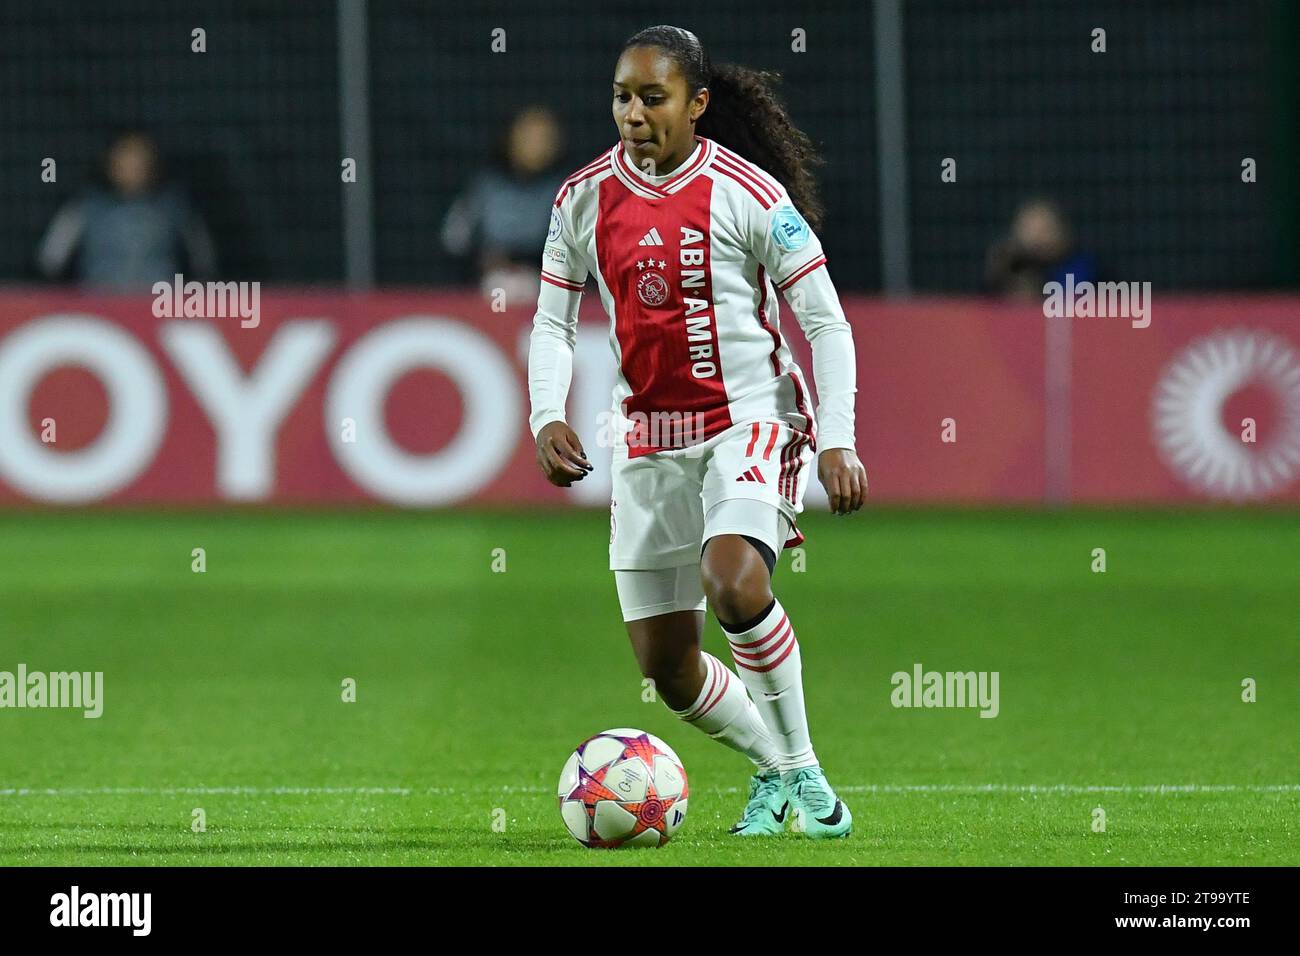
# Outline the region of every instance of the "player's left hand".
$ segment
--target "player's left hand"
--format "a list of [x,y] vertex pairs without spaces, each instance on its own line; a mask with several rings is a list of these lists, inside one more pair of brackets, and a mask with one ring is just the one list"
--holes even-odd
[[849,514],[861,508],[867,492],[868,482],[864,468],[853,449],[833,448],[820,453],[818,459],[818,476],[827,493],[832,513],[839,515]]

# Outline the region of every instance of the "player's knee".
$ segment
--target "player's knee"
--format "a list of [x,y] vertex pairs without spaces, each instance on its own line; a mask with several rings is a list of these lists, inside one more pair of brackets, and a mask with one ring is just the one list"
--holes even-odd
[[747,621],[769,604],[772,600],[770,581],[762,561],[757,559],[737,564],[729,564],[717,561],[704,561],[701,568],[703,586],[711,607],[720,620],[730,623]]

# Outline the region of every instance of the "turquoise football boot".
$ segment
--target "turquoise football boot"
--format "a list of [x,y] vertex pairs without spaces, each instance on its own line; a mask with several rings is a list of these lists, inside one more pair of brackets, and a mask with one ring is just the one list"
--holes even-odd
[[852,816],[847,807],[834,793],[820,767],[806,767],[783,774],[782,782],[792,804],[792,829],[810,838],[832,838],[849,836],[852,829]]
[[769,773],[756,773],[750,780],[748,801],[741,818],[729,831],[734,836],[771,836],[783,833],[789,814],[790,808],[780,774],[774,771]]

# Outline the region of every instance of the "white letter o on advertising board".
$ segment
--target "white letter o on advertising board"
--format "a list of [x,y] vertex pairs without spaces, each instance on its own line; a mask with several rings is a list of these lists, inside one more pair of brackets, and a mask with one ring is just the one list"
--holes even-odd
[[[441,505],[469,497],[494,478],[516,449],[521,415],[516,372],[492,341],[464,324],[442,317],[408,316],[384,324],[363,336],[346,351],[331,375],[325,403],[325,428],[337,461],[353,480],[380,498],[403,505]],[[460,393],[465,413],[459,430],[447,447],[428,455],[415,455],[398,446],[386,432],[383,404],[390,389],[403,374],[419,368],[434,368],[452,379]],[[355,441],[343,442],[340,425],[346,417],[355,420]]]
[[[83,314],[58,314],[32,320],[0,340],[0,477],[31,498],[61,503],[87,502],[104,498],[128,484],[151,464],[164,435],[168,414],[168,399],[163,379],[152,356],[130,333],[96,317]],[[102,432],[88,447],[64,452],[41,442],[28,426],[27,409],[32,390],[47,373],[66,364],[84,367],[99,379],[107,392],[108,416]]]

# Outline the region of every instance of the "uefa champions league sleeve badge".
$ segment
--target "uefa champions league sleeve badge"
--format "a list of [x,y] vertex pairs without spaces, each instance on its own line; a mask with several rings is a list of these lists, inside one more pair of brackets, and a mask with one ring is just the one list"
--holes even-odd
[[558,209],[553,207],[551,212],[550,223],[548,233],[548,241],[554,241],[560,237],[562,230],[562,223]]
[[778,247],[787,252],[797,251],[805,246],[809,240],[811,233],[810,227],[797,210],[792,205],[786,204],[775,209],[771,224],[771,234]]

